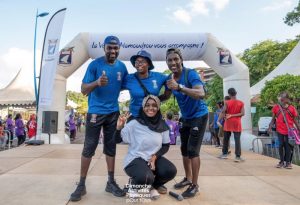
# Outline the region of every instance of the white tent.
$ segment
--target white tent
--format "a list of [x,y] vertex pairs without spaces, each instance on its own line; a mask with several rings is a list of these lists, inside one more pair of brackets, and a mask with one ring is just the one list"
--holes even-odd
[[0,90],[0,106],[7,106],[22,107],[31,106],[35,105],[35,96],[33,86],[33,82],[31,85],[25,74],[26,70],[22,69],[20,69],[15,78],[4,88]]
[[288,74],[295,75],[300,75],[300,42],[298,42],[298,43],[295,47],[285,59],[270,73],[259,82],[250,88],[251,97],[253,97],[261,93],[261,90],[264,88],[266,81],[269,81],[280,75]]

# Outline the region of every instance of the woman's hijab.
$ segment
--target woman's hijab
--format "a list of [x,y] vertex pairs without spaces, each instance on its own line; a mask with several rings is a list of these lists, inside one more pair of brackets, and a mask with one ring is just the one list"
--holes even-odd
[[[162,118],[162,115],[160,111],[160,101],[157,96],[149,95],[145,97],[142,104],[142,107],[139,112],[139,116],[136,120],[143,125],[147,126],[149,129],[155,132],[161,133],[165,131],[169,130],[169,128],[165,122]],[[143,110],[146,104],[149,99],[153,99],[156,103],[158,108],[158,110],[155,116],[151,117],[148,117],[144,111],[145,110]]]

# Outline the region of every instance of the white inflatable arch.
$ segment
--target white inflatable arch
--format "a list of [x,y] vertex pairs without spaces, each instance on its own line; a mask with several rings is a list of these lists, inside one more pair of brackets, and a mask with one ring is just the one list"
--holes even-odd
[[[181,49],[184,60],[195,61],[202,60],[212,68],[223,80],[224,95],[227,95],[227,91],[230,87],[234,87],[237,91],[237,97],[245,103],[245,115],[242,119],[243,133],[250,135],[252,129],[250,107],[250,96],[249,73],[248,68],[220,42],[212,35],[208,33],[201,33],[177,34],[171,33],[169,34],[113,34],[119,37],[121,44],[119,59],[123,61],[129,61],[130,57],[135,54],[140,50],[144,49],[150,52],[154,61],[165,61],[165,53],[168,48],[175,47]],[[65,126],[64,122],[65,118],[66,88],[66,82],[68,77],[90,58],[94,59],[104,55],[103,46],[103,40],[108,34],[79,33],[73,40],[62,49],[55,79],[52,105],[48,107],[39,107],[38,136],[48,142],[48,135],[41,135],[41,120],[43,111],[58,111],[58,134],[51,134],[51,143],[56,144],[64,144],[70,142],[65,136]],[[249,141],[245,144],[251,144]]]

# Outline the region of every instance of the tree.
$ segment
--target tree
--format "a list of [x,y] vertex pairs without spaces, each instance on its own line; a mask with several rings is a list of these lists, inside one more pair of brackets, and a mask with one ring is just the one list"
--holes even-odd
[[280,43],[276,41],[268,40],[263,41],[259,43],[255,44],[249,49],[247,49],[240,55],[240,59],[248,66],[250,74],[250,86],[254,85],[267,75],[278,66],[291,51],[296,45],[300,38],[298,36],[293,40],[287,40],[286,42]]
[[78,105],[77,110],[77,112],[83,114],[87,113],[88,104],[87,100],[87,96],[85,96],[81,93],[76,92],[72,91],[67,91],[67,99],[71,100],[77,104]]
[[165,115],[168,111],[172,111],[175,115],[176,114],[179,112],[179,107],[177,102],[178,101],[174,98],[173,93],[170,98],[166,101],[162,103],[160,108],[163,115]]
[[284,19],[284,23],[290,26],[292,26],[297,23],[300,23],[300,0],[298,3],[298,6],[293,9],[292,11],[287,13]]
[[296,107],[299,106],[300,89],[300,76],[296,76],[288,74],[279,76],[270,81],[267,81],[266,84],[261,93],[261,97],[260,106],[266,107],[270,107],[278,101],[277,98],[280,93],[284,91],[288,92],[292,100],[292,105],[293,103]]
[[217,102],[222,101],[223,101],[223,79],[217,75],[215,76],[214,76],[212,80],[208,82],[206,86],[207,88],[207,99],[206,101],[209,107],[213,110],[215,109],[216,105]]

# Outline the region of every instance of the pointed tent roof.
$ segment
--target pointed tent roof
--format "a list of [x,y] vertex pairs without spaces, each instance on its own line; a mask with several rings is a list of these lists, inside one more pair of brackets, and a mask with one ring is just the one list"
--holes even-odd
[[250,92],[252,97],[253,97],[260,94],[262,89],[264,88],[266,81],[269,81],[276,77],[280,75],[288,74],[295,75],[300,75],[300,40],[297,45],[295,47],[285,59],[270,73],[259,82],[253,86],[251,87]]
[[33,86],[27,81],[29,80],[24,78],[26,78],[25,72],[27,72],[21,68],[15,77],[5,88],[1,89],[0,90],[0,106],[17,106],[21,107],[28,106],[34,106],[35,104],[35,96]]

